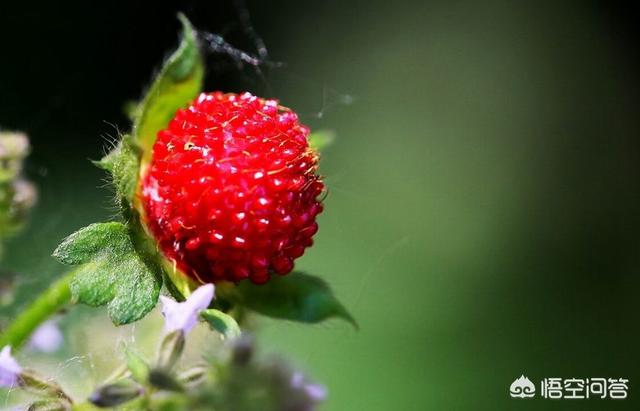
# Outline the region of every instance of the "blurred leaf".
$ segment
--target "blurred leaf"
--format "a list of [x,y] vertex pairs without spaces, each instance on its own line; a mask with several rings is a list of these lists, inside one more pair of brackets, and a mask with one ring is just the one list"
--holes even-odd
[[328,285],[324,280],[304,273],[295,272],[285,276],[275,276],[267,283],[263,285],[256,285],[249,282],[241,282],[227,298],[250,309],[266,316],[308,323],[315,323],[332,318],[341,318],[349,322],[357,329],[357,323],[341,303],[336,299]]
[[152,148],[158,132],[167,127],[169,122],[177,110],[184,107],[197,96],[201,89],[204,72],[203,64],[199,49],[195,31],[190,23],[184,15],[180,14],[179,18],[183,25],[183,33],[181,42],[178,48],[166,61],[143,99],[140,106],[136,111],[136,117],[133,130],[135,140],[143,150],[143,162],[150,157]]
[[335,140],[335,133],[330,130],[320,130],[314,132],[310,134],[308,138],[309,146],[316,151],[321,152]]
[[155,274],[156,270],[136,252],[128,229],[124,224],[116,222],[91,224],[70,236],[54,251],[54,257],[64,264],[77,265],[82,263],[71,283],[71,291],[74,300],[91,306],[100,306],[108,304],[108,312],[113,322],[118,325],[131,323],[143,317],[157,304],[161,282],[161,277]]
[[221,311],[214,309],[208,309],[201,312],[200,316],[206,321],[208,322],[211,327],[229,339],[238,337],[241,333],[239,325],[233,317]]

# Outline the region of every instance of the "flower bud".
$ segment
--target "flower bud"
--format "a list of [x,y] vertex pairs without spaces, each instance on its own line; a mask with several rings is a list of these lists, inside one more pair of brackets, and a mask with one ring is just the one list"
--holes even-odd
[[59,399],[64,400],[70,403],[72,402],[71,398],[66,394],[59,384],[52,380],[43,377],[32,370],[22,370],[18,376],[18,380],[19,386],[25,390],[36,394]]
[[233,364],[240,366],[248,364],[251,360],[255,351],[253,338],[246,333],[233,344],[232,353],[232,360]]
[[115,407],[138,397],[144,392],[143,388],[138,384],[131,380],[128,379],[101,386],[90,395],[89,401],[98,407],[104,408]]
[[13,194],[12,205],[16,214],[23,215],[27,211],[34,206],[37,199],[37,192],[34,185],[30,182],[22,179],[19,179],[13,183]]
[[184,349],[185,341],[185,334],[181,329],[170,333],[165,336],[158,352],[157,363],[157,367],[163,369],[172,369],[181,356]]
[[28,343],[28,347],[36,351],[47,353],[51,353],[60,349],[64,342],[64,337],[60,329],[54,320],[50,320],[41,324],[33,333]]
[[26,134],[18,133],[0,132],[0,240],[9,237],[19,231],[25,219],[26,213],[34,204],[36,200],[36,190],[32,184],[20,178],[24,159],[29,152],[29,142]]
[[0,307],[5,307],[10,305],[14,302],[15,298],[16,284],[16,277],[14,273],[0,269]]
[[29,142],[27,136],[22,133],[0,132],[0,183],[3,182],[12,180],[21,172],[23,160],[29,152]]
[[30,147],[28,138],[24,133],[16,132],[0,132],[0,158],[16,158],[20,159],[25,157],[29,153]]
[[36,201],[37,193],[34,185],[27,181],[20,179],[16,181],[0,182],[0,240],[10,237],[20,230],[26,220],[27,212],[32,208]]

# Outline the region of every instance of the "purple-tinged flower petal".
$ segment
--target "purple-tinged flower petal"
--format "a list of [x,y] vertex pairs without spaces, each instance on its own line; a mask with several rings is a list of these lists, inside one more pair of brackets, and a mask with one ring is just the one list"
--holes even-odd
[[327,395],[327,389],[322,385],[318,384],[308,383],[305,379],[304,375],[300,372],[293,372],[290,383],[293,388],[302,390],[312,402],[320,402],[326,399]]
[[22,368],[11,354],[11,347],[7,344],[0,352],[0,386],[3,387],[10,388],[16,385],[19,375],[22,371]]
[[31,348],[35,350],[47,353],[51,353],[57,351],[62,345],[64,341],[64,338],[62,333],[55,322],[56,321],[47,321],[41,325],[40,325],[32,335],[28,345]]
[[304,382],[304,376],[301,372],[297,371],[292,374],[291,381],[291,386],[294,388],[299,388],[303,386]]
[[325,386],[318,384],[305,384],[303,389],[307,395],[312,401],[316,402],[320,402],[325,400],[327,396],[327,390]]
[[188,297],[186,301],[180,303],[168,297],[163,296],[159,297],[163,305],[162,312],[165,318],[165,331],[169,333],[177,330],[181,330],[186,334],[195,326],[198,320],[198,316],[201,311],[207,309],[214,296],[214,284],[205,284],[197,289]]

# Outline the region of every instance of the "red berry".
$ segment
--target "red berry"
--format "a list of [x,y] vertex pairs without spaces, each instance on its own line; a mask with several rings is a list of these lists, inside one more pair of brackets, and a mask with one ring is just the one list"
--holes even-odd
[[184,273],[194,279],[207,282],[226,280],[235,282],[248,278],[258,284],[265,283],[272,273],[287,274],[293,269],[294,260],[303,254],[317,230],[316,216],[323,210],[317,198],[325,188],[317,172],[318,156],[307,144],[309,129],[298,122],[297,114],[272,100],[260,99],[248,93],[240,95],[215,92],[201,95],[187,108],[178,111],[166,130],[159,131],[147,173],[142,180],[142,200],[146,216],[146,223],[166,257],[175,262]]

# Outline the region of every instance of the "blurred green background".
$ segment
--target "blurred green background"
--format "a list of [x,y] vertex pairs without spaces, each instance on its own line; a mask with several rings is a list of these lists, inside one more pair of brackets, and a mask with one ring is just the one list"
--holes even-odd
[[[311,128],[335,130],[339,139],[325,153],[321,168],[330,190],[316,243],[297,266],[327,279],[361,324],[358,333],[338,322],[307,326],[264,320],[260,331],[264,351],[290,354],[298,365],[330,388],[326,411],[349,410],[640,409],[640,333],[637,328],[640,284],[640,172],[640,93],[637,3],[594,1],[425,1],[403,2],[330,0],[310,2],[248,1],[255,29],[265,40],[272,60],[286,63],[285,67],[264,70],[263,77],[250,67],[240,69],[224,55],[209,53],[208,89],[252,92],[276,98],[298,111]],[[177,42],[176,10],[183,10],[201,30],[221,33],[234,44],[251,52],[253,44],[243,31],[232,3],[220,1],[165,2],[64,2],[3,2],[0,6],[0,126],[29,133],[34,148],[26,172],[39,186],[40,200],[24,233],[6,244],[2,268],[17,273],[17,303],[2,309],[6,318],[18,310],[63,270],[48,256],[57,243],[76,228],[115,215],[102,175],[88,160],[100,157],[109,141],[130,126],[122,110],[123,102],[139,97],[163,57]],[[55,373],[94,378],[95,358],[112,359],[117,340],[92,347],[90,327],[104,333],[111,329],[103,311],[80,309],[62,323],[70,332],[66,349],[53,360],[25,353],[22,360],[30,365],[48,362]],[[523,373],[536,383],[546,377],[622,377],[630,380],[629,400],[510,400],[509,384]],[[115,331],[116,340],[132,338],[135,326]]]

